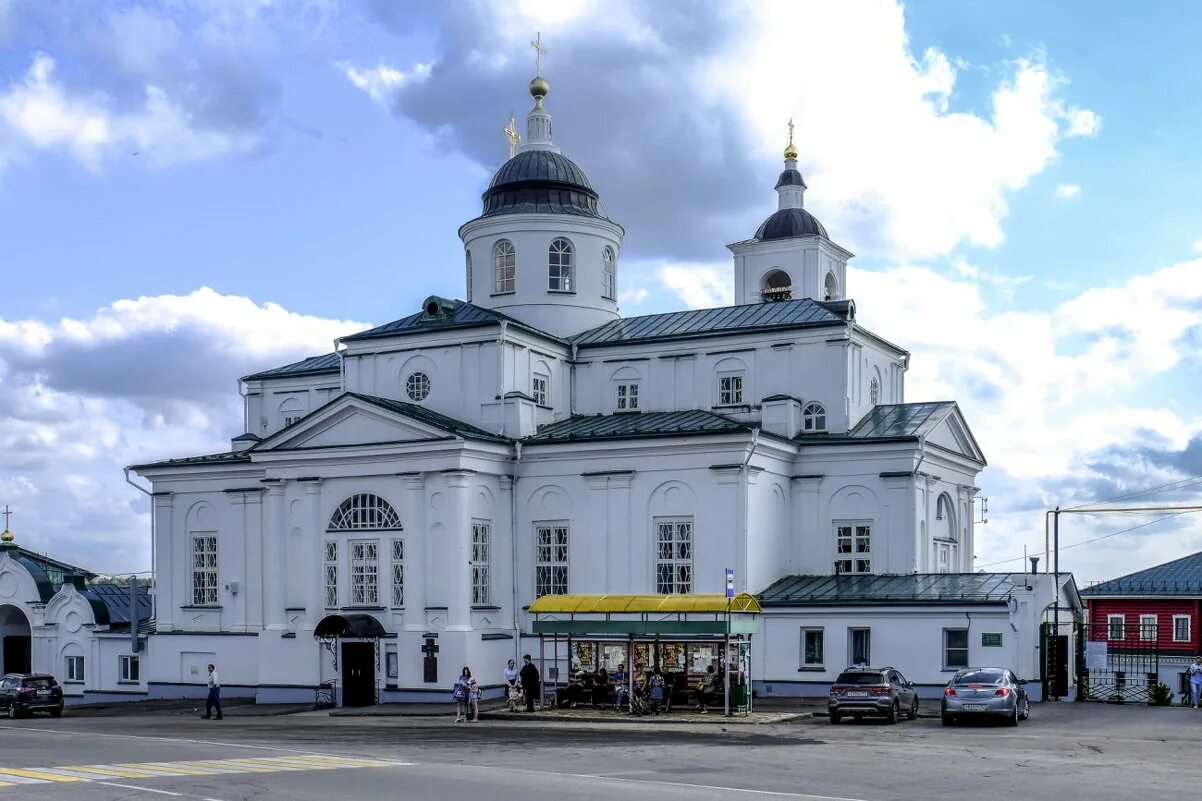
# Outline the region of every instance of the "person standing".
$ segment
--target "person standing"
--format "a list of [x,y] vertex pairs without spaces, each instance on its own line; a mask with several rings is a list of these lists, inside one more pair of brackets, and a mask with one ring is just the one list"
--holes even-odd
[[220,680],[213,664],[208,664],[208,677],[207,681],[208,693],[205,706],[205,714],[202,719],[212,719],[212,713],[214,706],[216,709],[216,720],[223,720],[223,715],[220,697]]
[[504,671],[504,675],[506,684],[506,693],[509,712],[516,712],[520,696],[520,691],[519,672],[515,666],[515,661],[510,658]]
[[1202,701],[1202,656],[1197,656],[1193,664],[1189,665],[1186,672],[1189,679],[1193,708],[1197,709]]
[[541,677],[537,667],[533,663],[531,655],[527,654],[523,656],[523,666],[520,672],[520,679],[525,696],[527,712],[533,712],[536,698],[540,697],[541,689]]
[[455,722],[471,722],[472,716],[471,712],[474,707],[479,708],[474,701],[478,701],[478,686],[470,671],[469,667],[465,666],[453,689],[453,699],[457,706],[457,716]]

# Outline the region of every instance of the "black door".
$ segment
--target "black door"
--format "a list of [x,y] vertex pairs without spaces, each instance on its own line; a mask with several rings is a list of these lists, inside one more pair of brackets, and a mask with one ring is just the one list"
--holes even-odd
[[3,668],[5,673],[31,673],[31,636],[9,635],[3,638]]
[[354,707],[371,705],[375,703],[375,649],[373,643],[353,642],[343,642],[342,647],[342,666],[343,706]]

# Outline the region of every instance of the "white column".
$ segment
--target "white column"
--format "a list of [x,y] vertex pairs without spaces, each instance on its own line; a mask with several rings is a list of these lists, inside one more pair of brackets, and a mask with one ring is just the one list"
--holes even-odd
[[302,519],[301,553],[286,555],[290,568],[309,578],[302,592],[303,603],[306,609],[305,630],[312,631],[324,615],[324,538],[325,522],[322,518],[321,499],[321,479],[309,478],[301,482],[305,492],[305,508]]
[[[152,495],[152,512],[154,523],[155,551],[155,608],[158,631],[170,631],[174,629],[175,613],[182,602],[180,594],[183,590],[176,579],[176,563],[184,561],[188,556],[186,552],[180,553],[176,545],[183,540],[175,535],[173,528],[173,493],[162,492]],[[85,669],[85,676],[92,675]]]
[[268,479],[263,482],[266,486],[265,494],[263,543],[264,547],[263,592],[264,615],[268,630],[283,630],[287,628],[284,614],[286,573],[289,567],[285,550],[284,509],[284,482],[280,479]]
[[[450,548],[449,553],[451,561],[449,574],[450,592],[448,615],[448,630],[471,630],[472,581],[471,550],[472,538],[468,486],[472,473],[465,471],[456,471],[448,474],[448,496],[446,522]],[[498,555],[492,547],[491,559],[494,566]]]
[[401,476],[405,489],[405,516],[403,520],[405,549],[405,578],[404,604],[406,611],[404,620],[406,630],[422,632],[426,630],[427,582],[428,572],[426,546],[427,538],[425,480],[422,474],[415,473]]
[[[494,566],[495,575],[493,603],[511,611],[504,618],[509,621],[517,620],[522,600],[520,592],[514,593],[515,584],[518,580],[516,565],[516,548],[518,548],[518,533],[514,528],[514,507],[513,480],[511,476],[503,475],[499,477],[499,492],[494,523],[494,531],[500,533],[495,537]],[[514,607],[516,594],[518,607]]]
[[833,568],[834,550],[829,526],[823,527],[819,519],[819,492],[823,476],[797,476],[792,480],[794,500],[790,524],[791,535],[789,557],[790,561],[789,572],[801,574],[813,573],[824,574]]
[[241,594],[243,598],[246,630],[260,630],[264,623],[263,595],[259,589],[264,573],[263,546],[263,492],[246,491],[243,496],[245,542],[244,561],[245,568],[241,583]]

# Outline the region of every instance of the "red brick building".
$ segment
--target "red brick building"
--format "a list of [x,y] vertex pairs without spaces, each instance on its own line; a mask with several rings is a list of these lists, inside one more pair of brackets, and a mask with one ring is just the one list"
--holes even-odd
[[1176,692],[1182,692],[1182,678],[1186,666],[1202,650],[1202,553],[1194,554],[1083,589],[1080,594],[1086,603],[1091,640],[1106,640],[1112,653],[1137,648],[1155,648],[1159,653],[1159,678]]

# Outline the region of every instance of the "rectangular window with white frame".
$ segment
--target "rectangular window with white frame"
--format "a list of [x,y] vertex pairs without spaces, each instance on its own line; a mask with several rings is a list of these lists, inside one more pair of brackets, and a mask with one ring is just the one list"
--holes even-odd
[[330,608],[338,607],[338,541],[324,541],[324,552],[325,556],[324,565],[325,607]]
[[486,606],[492,604],[490,563],[491,553],[491,523],[483,520],[472,520],[471,568],[472,578],[472,606]]
[[71,682],[85,682],[84,660],[84,656],[81,655],[65,656],[65,680]]
[[871,632],[870,628],[853,627],[848,629],[848,664],[852,666],[866,666],[871,664]]
[[1158,637],[1157,626],[1158,624],[1157,615],[1153,614],[1141,614],[1139,617],[1139,639],[1143,641],[1155,641]]
[[404,607],[404,561],[405,557],[404,540],[395,538],[391,543],[391,575],[392,607]]
[[348,544],[349,549],[350,595],[350,606],[375,606],[379,604],[379,540],[351,540]]
[[820,627],[802,627],[801,632],[801,659],[800,668],[806,670],[815,670],[824,668],[824,629]]
[[543,406],[548,406],[549,386],[549,377],[545,375],[535,374],[532,378],[532,396],[536,405]]
[[120,673],[120,681],[125,682],[136,682],[140,681],[140,670],[139,657],[136,655],[122,655],[119,657]]
[[536,552],[535,557],[535,598],[547,595],[567,594],[569,586],[569,525],[565,520],[556,522],[538,522],[535,527]]
[[623,382],[616,384],[616,409],[619,411],[639,410],[639,384],[636,382]]
[[1111,614],[1107,616],[1108,636],[1108,640],[1117,641],[1121,641],[1125,639],[1125,622],[1124,615],[1120,614]]
[[949,628],[943,630],[943,669],[947,671],[960,670],[968,667],[969,661],[969,629],[953,629]]
[[655,522],[657,542],[656,579],[656,592],[660,594],[689,593],[693,591],[693,518],[657,518]]
[[742,375],[736,374],[732,375],[719,375],[718,380],[718,405],[723,406],[744,404],[744,379]]
[[1188,615],[1173,615],[1173,642],[1190,642],[1192,637],[1191,626],[1191,617]]
[[834,566],[836,575],[857,574],[871,574],[872,570],[871,521],[840,521],[835,524],[836,544],[836,555]]
[[191,597],[193,606],[216,606],[218,602],[218,562],[217,539],[215,533],[192,534],[192,590]]

